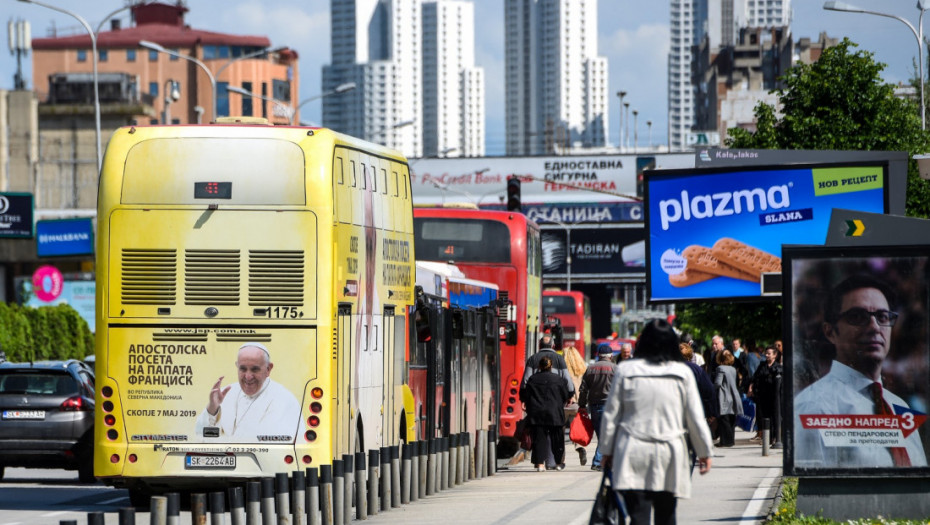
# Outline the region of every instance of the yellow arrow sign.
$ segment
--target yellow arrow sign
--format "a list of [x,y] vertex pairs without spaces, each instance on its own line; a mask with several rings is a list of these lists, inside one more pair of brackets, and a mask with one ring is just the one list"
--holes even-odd
[[846,234],[846,236],[861,236],[865,230],[865,226],[863,222],[858,219],[845,221],[848,227]]

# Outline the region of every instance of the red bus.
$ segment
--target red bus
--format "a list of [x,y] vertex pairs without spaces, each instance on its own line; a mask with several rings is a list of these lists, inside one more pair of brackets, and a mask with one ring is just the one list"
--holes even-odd
[[592,343],[591,328],[591,311],[588,297],[579,291],[544,290],[542,296],[542,307],[544,315],[554,317],[560,320],[562,332],[562,343],[563,347],[573,346],[587,359],[594,357],[590,347]]
[[541,323],[541,287],[542,259],[539,227],[519,212],[453,208],[414,208],[415,255],[418,261],[452,262],[469,278],[498,285],[500,299],[510,301],[505,320],[501,318],[500,371],[500,416],[497,434],[500,439],[515,445],[514,435],[517,423],[522,417],[522,406],[518,395],[527,356],[535,352]]

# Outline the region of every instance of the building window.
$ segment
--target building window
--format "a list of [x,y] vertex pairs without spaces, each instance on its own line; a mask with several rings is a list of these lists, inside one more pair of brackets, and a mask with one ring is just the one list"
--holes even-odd
[[87,58],[87,51],[85,50],[77,50],[77,61],[80,62],[86,62]]
[[[179,56],[175,55],[169,55],[171,61],[175,61],[179,60]],[[174,53],[180,54],[180,49],[176,48],[170,50]]]
[[158,89],[159,87],[157,82],[150,82],[149,85],[149,94],[155,97],[159,96],[158,95]]
[[261,86],[261,94],[263,98],[261,99],[262,115],[263,119],[268,117],[267,108],[267,101],[266,99],[268,95],[268,84],[264,81]]
[[217,82],[217,98],[216,102],[217,110],[217,114],[214,118],[217,116],[229,116],[229,94],[227,89],[228,85],[228,82]]
[[108,50],[102,49],[98,49],[98,61],[101,62],[106,62],[108,59]]
[[134,49],[127,49],[126,52],[126,58],[127,62],[135,62],[136,60],[136,50]]
[[290,95],[290,85],[289,81],[283,80],[278,80],[274,79],[272,86],[272,98],[280,101],[289,102],[291,98]]
[[153,50],[149,50],[149,61],[153,62],[158,60],[158,53],[160,52]]
[[[253,116],[253,100],[251,96],[243,95],[242,98],[242,116]],[[252,82],[242,82],[242,89],[250,92],[252,91]]]

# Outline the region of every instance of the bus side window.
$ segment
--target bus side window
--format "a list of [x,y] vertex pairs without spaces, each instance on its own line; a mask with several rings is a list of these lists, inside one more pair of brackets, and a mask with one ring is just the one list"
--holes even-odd
[[352,178],[351,187],[356,187],[356,163],[354,160],[350,161]]
[[399,189],[398,174],[396,171],[392,171],[393,175],[394,191],[393,196],[398,198],[399,194]]
[[388,193],[388,184],[387,171],[383,168],[381,168],[382,178],[383,179],[382,194],[387,195]]
[[367,171],[368,167],[365,163],[361,163],[361,184],[360,188],[363,190],[367,190],[367,177],[368,179]]
[[408,182],[407,184],[408,175],[407,173],[403,173],[403,196],[404,200],[408,200]]
[[343,161],[341,157],[336,157],[335,162],[336,169],[337,175],[337,183],[340,185],[344,185],[344,170]]

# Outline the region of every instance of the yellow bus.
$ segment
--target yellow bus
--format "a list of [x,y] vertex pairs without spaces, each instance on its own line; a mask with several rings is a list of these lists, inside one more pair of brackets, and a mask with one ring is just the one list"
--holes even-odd
[[404,383],[409,313],[414,300],[415,272],[412,235],[412,205],[407,161],[398,152],[325,129],[272,126],[231,120],[210,125],[124,127],[109,141],[101,174],[98,194],[95,475],[109,484],[128,488],[135,502],[152,493],[232,483],[328,463],[335,457],[412,440],[415,425],[412,394]]

